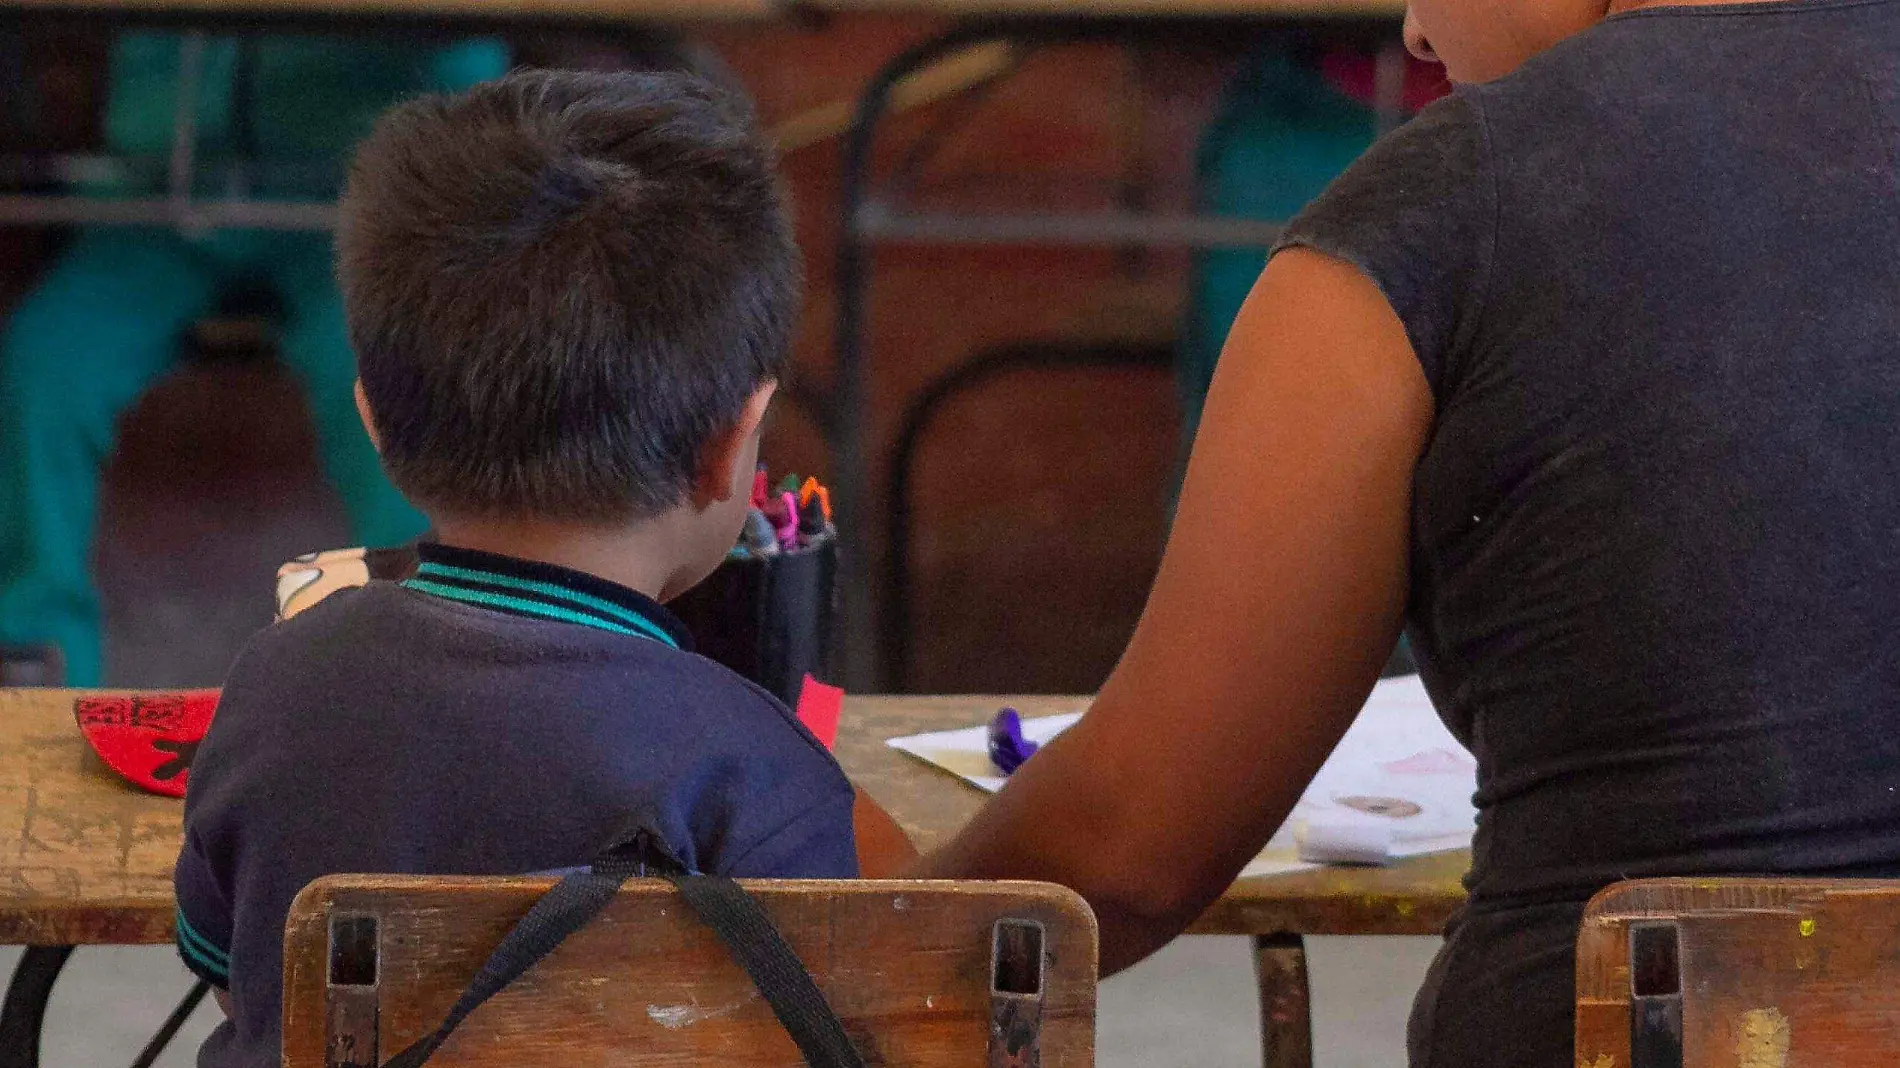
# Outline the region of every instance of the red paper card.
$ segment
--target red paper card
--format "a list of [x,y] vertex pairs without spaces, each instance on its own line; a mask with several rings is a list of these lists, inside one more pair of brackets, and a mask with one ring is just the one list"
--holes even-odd
[[808,674],[803,681],[796,712],[799,719],[829,750],[835,746],[845,693],[842,689],[825,684]]
[[142,789],[165,796],[184,797],[187,788],[189,766],[214,716],[220,693],[217,689],[185,692],[156,692],[78,697],[74,704],[75,719],[84,737],[108,767]]

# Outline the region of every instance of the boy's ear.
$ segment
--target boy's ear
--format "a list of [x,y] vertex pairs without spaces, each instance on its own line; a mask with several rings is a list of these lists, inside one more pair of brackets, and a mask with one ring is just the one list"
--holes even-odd
[[709,440],[702,451],[692,495],[695,506],[701,508],[750,492],[764,417],[778,387],[777,380],[768,380],[759,386],[747,400],[737,419],[728,427]]
[[354,385],[354,395],[357,412],[365,430],[374,447],[380,453],[382,449],[379,433],[361,379],[357,378]]

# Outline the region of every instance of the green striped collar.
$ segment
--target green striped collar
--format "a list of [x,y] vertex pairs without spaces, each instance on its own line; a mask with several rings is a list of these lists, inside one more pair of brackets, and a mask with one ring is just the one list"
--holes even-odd
[[549,564],[468,549],[424,542],[417,546],[420,563],[415,575],[402,583],[411,590],[521,617],[564,622],[657,641],[677,649],[691,650],[691,636],[673,615],[655,601],[638,592],[590,574]]

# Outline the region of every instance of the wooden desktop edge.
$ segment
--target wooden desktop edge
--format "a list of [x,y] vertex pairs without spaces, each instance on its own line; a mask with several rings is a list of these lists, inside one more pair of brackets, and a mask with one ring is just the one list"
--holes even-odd
[[[1461,852],[1413,859],[1382,869],[1326,869],[1238,881],[1190,930],[1196,933],[1247,934],[1436,934],[1463,901],[1460,879],[1469,862],[1468,854]],[[925,849],[960,827],[984,803],[982,793],[883,744],[892,736],[983,722],[997,707],[1010,702],[1031,716],[1081,708],[1088,700],[1080,697],[851,697],[846,702],[838,747],[840,760],[865,790],[882,802]],[[171,940],[174,905],[168,881],[148,880],[143,891],[63,897],[50,887],[0,897],[0,943],[34,945],[166,943]],[[88,752],[69,787],[75,804],[103,781],[104,772]],[[69,713],[72,691],[57,691],[37,700],[53,702],[37,716],[53,722]],[[79,867],[96,862],[93,854],[65,858]],[[15,691],[7,696],[27,709],[34,703]],[[110,857],[98,854],[101,874],[111,867]],[[81,753],[84,745],[74,734],[71,744]]]

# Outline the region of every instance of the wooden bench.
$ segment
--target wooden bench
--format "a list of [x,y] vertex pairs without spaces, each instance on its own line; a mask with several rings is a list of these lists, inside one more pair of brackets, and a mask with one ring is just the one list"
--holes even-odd
[[[1098,940],[1094,918],[1081,898],[1057,886],[1022,883],[766,881],[745,883],[806,965],[868,1063],[923,1068],[1011,1063],[1033,1068],[1037,1058],[996,1059],[1002,1044],[989,1040],[999,1021],[1035,1018],[1039,1063],[1054,1068],[1092,1066]],[[805,1062],[747,976],[668,882],[630,881],[608,908],[510,987],[476,1010],[430,1063],[455,1066],[596,1065],[795,1067]],[[551,878],[466,878],[339,876],[317,880],[298,897],[286,925],[284,1068],[377,1065],[435,1027],[503,935],[554,882]]]
[[1577,967],[1576,1066],[1583,1068],[1885,1068],[1900,1060],[1900,881],[1769,879],[1648,880],[1619,884],[1600,893],[1586,911],[1580,934]]

